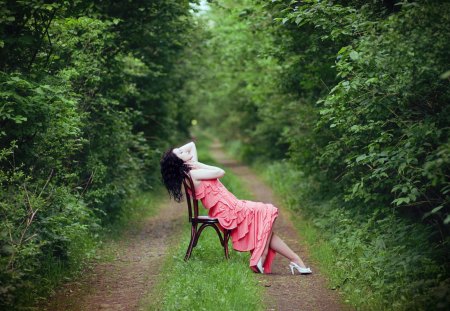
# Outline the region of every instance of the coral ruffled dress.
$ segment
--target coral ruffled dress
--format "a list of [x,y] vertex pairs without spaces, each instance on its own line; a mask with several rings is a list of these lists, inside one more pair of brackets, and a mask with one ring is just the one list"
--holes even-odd
[[[251,251],[250,265],[253,269],[257,264],[264,250],[267,241],[271,234],[273,224],[278,214],[278,209],[271,204],[237,199],[218,179],[212,179],[210,180],[201,180],[199,185],[196,189],[196,199],[200,200],[205,208],[209,210],[208,215],[213,218],[217,218],[220,224],[223,228],[231,230],[231,235],[233,248],[238,251]],[[271,273],[271,265],[275,256],[275,251],[269,247],[269,252],[264,263],[264,273]]]

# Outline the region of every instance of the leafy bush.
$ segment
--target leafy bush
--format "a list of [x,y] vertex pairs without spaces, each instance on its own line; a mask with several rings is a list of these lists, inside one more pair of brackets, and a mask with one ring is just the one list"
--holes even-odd
[[[426,2],[419,4],[403,5],[399,12],[385,17],[373,16],[373,6],[363,5],[356,10],[344,7],[315,4],[314,8],[320,13],[312,14],[309,7],[287,15],[298,24],[309,23],[329,30],[331,37],[349,37],[349,44],[338,50],[336,66],[340,80],[325,98],[318,101],[320,118],[316,126],[317,131],[325,132],[330,138],[327,143],[320,147],[321,155],[317,157],[317,164],[327,170],[326,174],[331,178],[338,178],[346,192],[345,200],[360,202],[373,202],[407,207],[424,216],[434,215],[440,223],[448,224],[449,180],[445,177],[448,166],[448,129],[450,113],[448,103],[450,93],[447,81],[440,78],[450,56],[447,52],[448,34],[442,27],[450,17],[450,7]],[[336,20],[345,20],[345,24],[317,19],[317,14],[337,16]],[[354,33],[362,34],[353,38]]]
[[[156,1],[142,3],[138,1],[67,1],[48,3],[39,0],[23,1],[6,1],[0,1],[0,99],[0,294],[0,308],[19,309],[30,304],[37,296],[42,295],[68,275],[79,269],[84,261],[92,256],[101,226],[112,223],[127,214],[125,202],[140,190],[152,188],[158,181],[158,160],[160,152],[172,140],[185,134],[190,116],[180,108],[181,102],[176,95],[183,82],[184,70],[174,65],[183,53],[183,46],[189,41],[190,15],[188,2]],[[156,22],[153,17],[163,15],[165,20]]]

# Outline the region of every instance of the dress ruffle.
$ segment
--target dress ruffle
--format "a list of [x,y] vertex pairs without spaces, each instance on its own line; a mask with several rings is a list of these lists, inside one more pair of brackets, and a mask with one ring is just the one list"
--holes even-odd
[[[278,209],[271,204],[237,199],[217,178],[210,180],[202,180],[200,184],[196,189],[196,199],[200,200],[205,208],[209,210],[208,215],[213,218],[217,218],[220,224],[223,228],[231,230],[233,248],[238,251],[250,251],[252,255],[250,259],[250,266],[255,266],[259,260],[264,250],[266,244],[271,234],[273,224],[278,214]],[[271,273],[271,264],[275,256],[275,252],[269,248],[269,253],[264,264],[265,273]]]

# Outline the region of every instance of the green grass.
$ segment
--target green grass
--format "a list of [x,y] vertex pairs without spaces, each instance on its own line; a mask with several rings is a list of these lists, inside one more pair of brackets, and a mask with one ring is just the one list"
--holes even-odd
[[[241,253],[232,250],[231,243],[229,244],[231,260],[225,260],[223,249],[219,242],[218,236],[212,228],[206,228],[202,233],[197,245],[194,249],[190,260],[185,263],[184,258],[190,238],[190,224],[186,222],[180,242],[170,254],[164,264],[162,273],[158,277],[158,284],[152,293],[141,302],[146,310],[263,310],[264,307],[262,303],[263,289],[256,276],[249,268],[249,260],[250,256],[248,252]],[[238,178],[228,170],[221,180],[224,185],[238,197],[251,197]],[[217,165],[208,154],[208,147],[212,140],[202,136],[197,145],[200,161],[208,164]]]
[[216,234],[211,228],[207,228],[203,233],[188,262],[183,261],[189,241],[189,227],[185,226],[183,235],[179,244],[170,255],[164,265],[163,270],[159,278],[159,284],[153,293],[145,300],[146,310],[213,310],[217,309],[224,310],[262,310],[262,290],[254,274],[248,267],[249,254],[232,251],[230,260],[225,260],[222,248]]

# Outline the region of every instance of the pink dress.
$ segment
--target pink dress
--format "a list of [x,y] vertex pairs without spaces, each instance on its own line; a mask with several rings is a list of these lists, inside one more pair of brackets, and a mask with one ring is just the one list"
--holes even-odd
[[[208,215],[213,218],[217,218],[220,224],[223,228],[231,230],[231,235],[233,248],[238,251],[251,251],[250,267],[256,266],[264,250],[267,241],[271,234],[271,230],[274,222],[278,214],[278,209],[271,204],[237,199],[218,179],[212,179],[210,180],[201,180],[199,185],[196,189],[196,199],[200,200],[205,208],[209,210]],[[269,247],[269,251],[264,264],[264,273],[271,273],[271,265],[275,256],[275,251]]]

